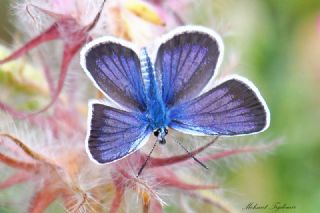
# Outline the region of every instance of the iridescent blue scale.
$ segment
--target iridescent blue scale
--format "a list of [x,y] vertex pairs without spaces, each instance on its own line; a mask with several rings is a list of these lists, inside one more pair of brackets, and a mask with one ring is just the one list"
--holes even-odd
[[156,57],[153,65],[145,47],[140,52],[140,59],[132,44],[121,40],[109,37],[97,39],[89,43],[81,52],[81,65],[88,76],[99,90],[109,99],[117,104],[118,108],[111,107],[104,102],[93,100],[89,102],[88,128],[86,146],[89,155],[96,163],[108,163],[118,160],[139,149],[145,144],[152,132],[157,138],[157,142],[165,144],[168,127],[187,134],[200,135],[220,135],[225,136],[250,134],[264,131],[269,125],[269,110],[264,100],[255,86],[245,78],[237,76],[229,77],[213,88],[204,90],[215,74],[217,69],[221,62],[223,53],[223,44],[221,39],[214,31],[201,27],[180,27],[166,35],[162,38],[156,51]]
[[154,69],[149,56],[147,52],[146,48],[142,48],[140,56],[141,70],[142,75],[145,88],[147,108],[145,114],[151,129],[153,130],[162,129],[167,127],[169,123],[169,119],[167,116],[167,111],[164,103],[162,99],[158,84],[155,78],[155,74]]

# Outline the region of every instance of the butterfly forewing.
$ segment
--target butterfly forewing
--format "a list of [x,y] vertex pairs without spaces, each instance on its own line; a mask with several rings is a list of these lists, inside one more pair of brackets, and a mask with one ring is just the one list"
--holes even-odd
[[146,141],[150,132],[148,125],[141,117],[143,115],[136,113],[132,113],[109,107],[103,104],[93,102],[90,106],[91,114],[89,132],[87,140],[87,148],[93,159],[99,163],[108,163],[119,159],[135,151],[145,144]]
[[193,98],[199,94],[207,84],[214,74],[217,65],[220,60],[223,50],[220,37],[215,34],[215,33],[202,28],[181,28],[168,35],[169,38],[159,45],[155,63],[155,68],[161,91],[164,103],[169,107],[176,105],[182,102]]
[[118,43],[112,39],[107,39],[104,41],[98,41],[90,43],[82,52],[82,66],[86,72],[95,84],[105,95],[130,111],[144,111],[146,107],[146,101],[140,66],[139,58],[133,49],[127,47],[123,44]]
[[194,99],[177,106],[171,109],[170,114],[172,121],[170,125],[173,128],[188,133],[199,135],[237,135],[248,134],[263,131],[269,124],[269,112],[264,101],[256,89],[248,80],[239,77],[237,78],[228,80],[209,91]]

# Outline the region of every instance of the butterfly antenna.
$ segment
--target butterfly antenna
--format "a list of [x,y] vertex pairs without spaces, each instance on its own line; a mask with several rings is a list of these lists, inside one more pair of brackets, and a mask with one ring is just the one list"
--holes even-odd
[[150,158],[151,155],[153,151],[157,144],[158,140],[156,140],[152,148],[143,164],[140,169],[136,177],[137,177],[141,174],[147,163]]
[[186,147],[182,145],[179,141],[173,140],[180,145],[189,155],[191,157],[198,163],[203,167],[206,169],[209,169],[207,166],[198,159],[190,152],[188,151]]

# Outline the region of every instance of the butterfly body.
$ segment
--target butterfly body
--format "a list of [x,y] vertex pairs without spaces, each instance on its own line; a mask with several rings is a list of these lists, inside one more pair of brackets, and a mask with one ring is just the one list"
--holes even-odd
[[[162,133],[169,123],[169,119],[167,115],[167,110],[163,101],[155,76],[154,67],[153,67],[149,56],[147,52],[146,48],[142,48],[140,56],[141,66],[141,70],[145,89],[146,95],[147,110],[144,113],[149,126],[150,130],[155,131],[162,128],[161,133]],[[164,134],[159,134],[162,135]]]
[[169,127],[186,134],[199,135],[218,135],[227,136],[251,134],[263,131],[269,126],[270,117],[268,107],[255,86],[247,79],[237,76],[233,76],[221,82],[206,92],[202,92],[214,75],[221,62],[223,53],[223,44],[221,38],[215,32],[202,27],[181,27],[164,36],[157,49],[155,60],[151,61],[146,49],[141,49],[139,57],[136,49],[131,43],[110,37],[97,39],[89,43],[81,52],[81,64],[88,76],[99,90],[108,98],[118,104],[119,108],[109,106],[104,102],[94,100],[89,102],[88,130],[86,142],[87,153],[96,163],[109,163],[120,159],[141,148],[148,140],[149,136],[153,133],[158,143],[165,144]]

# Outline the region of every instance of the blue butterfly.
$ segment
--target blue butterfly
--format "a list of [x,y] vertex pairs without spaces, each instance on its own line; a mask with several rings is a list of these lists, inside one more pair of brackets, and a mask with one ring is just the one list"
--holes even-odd
[[270,115],[267,105],[256,87],[248,80],[239,76],[233,76],[223,81],[212,89],[205,92],[208,84],[215,74],[222,60],[223,52],[223,44],[220,36],[213,31],[203,27],[180,27],[164,36],[158,46],[154,62],[152,62],[145,48],[140,51],[140,58],[136,49],[131,43],[111,37],[105,37],[94,40],[85,46],[81,52],[81,65],[88,76],[99,90],[108,98],[115,102],[119,107],[115,108],[96,100],[89,101],[89,110],[86,148],[91,159],[100,164],[113,162],[129,155],[142,147],[148,140],[152,132],[157,139],[156,143],[165,144],[168,127],[187,134],[198,135],[220,135],[227,136],[251,134],[263,131],[269,126]]

